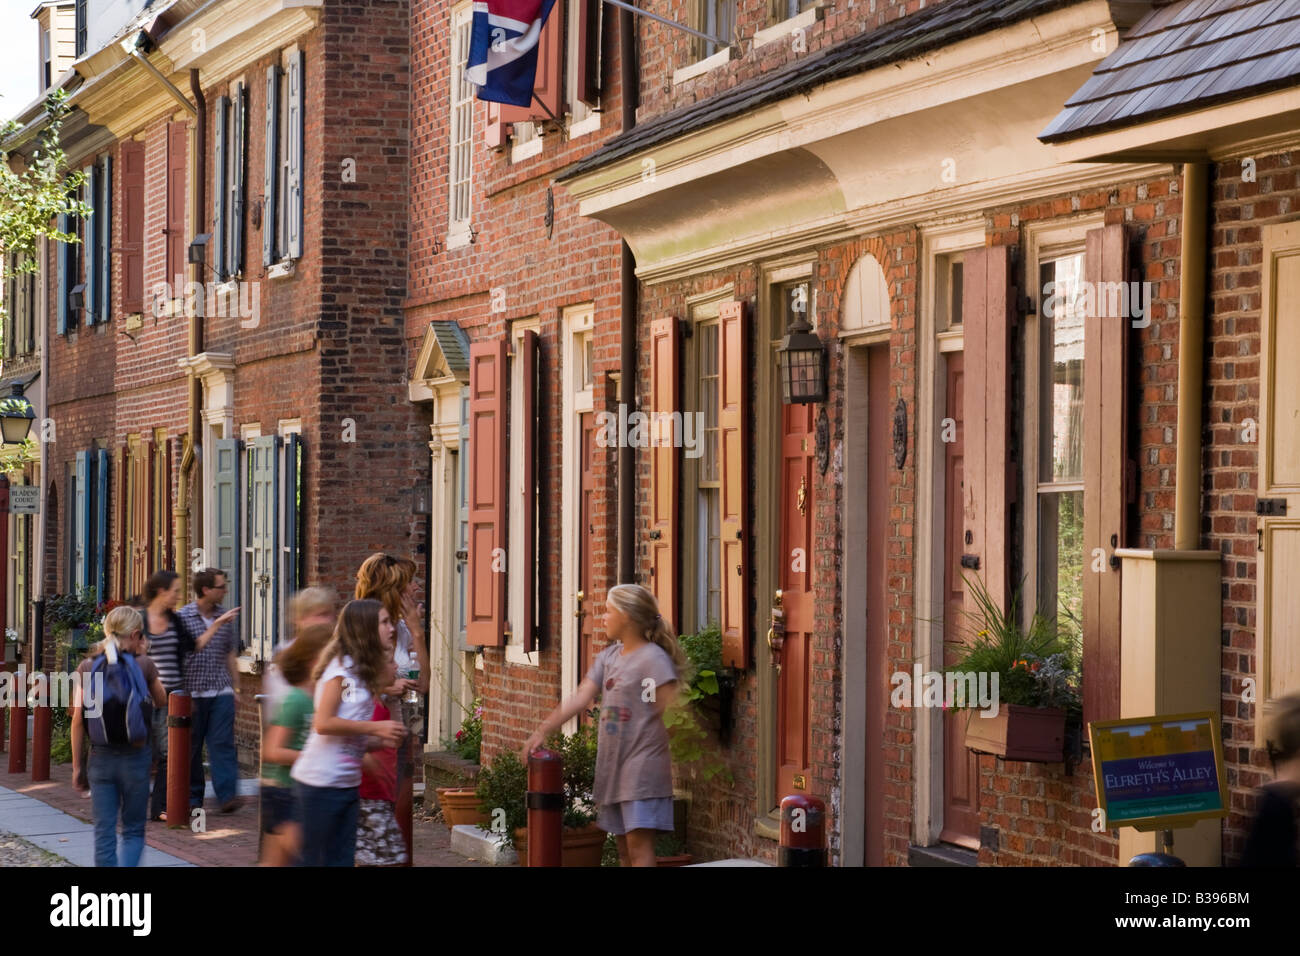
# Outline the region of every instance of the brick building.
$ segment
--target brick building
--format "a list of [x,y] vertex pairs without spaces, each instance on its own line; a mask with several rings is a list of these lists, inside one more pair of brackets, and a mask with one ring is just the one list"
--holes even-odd
[[[48,406],[58,439],[47,444],[46,595],[88,587],[115,598],[137,593],[153,569],[175,567],[187,584],[192,571],[212,564],[231,575],[230,604],[241,604],[243,693],[235,727],[243,763],[256,766],[258,675],[283,635],[286,601],[298,587],[320,583],[350,597],[357,566],[376,549],[409,554],[422,547],[423,524],[412,507],[415,470],[402,454],[416,434],[413,408],[400,399],[408,362],[399,306],[404,302],[407,221],[409,13],[405,0],[151,4],[93,1],[76,9],[74,57],[53,85],[69,91],[73,111],[63,134],[71,166],[87,172],[83,195],[95,213],[74,227],[83,242],[52,249],[43,266]],[[39,100],[24,114],[26,139],[40,124]]]

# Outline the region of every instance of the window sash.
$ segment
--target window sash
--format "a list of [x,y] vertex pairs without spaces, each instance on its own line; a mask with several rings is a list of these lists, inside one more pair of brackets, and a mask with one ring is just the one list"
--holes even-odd
[[474,89],[466,78],[466,71],[472,25],[470,8],[464,8],[453,15],[453,50],[451,76],[451,115],[450,120],[451,138],[449,158],[450,223],[454,225],[467,224],[471,216],[472,139],[473,133]]

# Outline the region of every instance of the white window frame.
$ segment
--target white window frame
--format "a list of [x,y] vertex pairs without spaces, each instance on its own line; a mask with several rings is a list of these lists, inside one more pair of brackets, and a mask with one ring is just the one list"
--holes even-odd
[[[448,233],[446,245],[449,250],[470,244],[473,211],[474,117],[477,108],[472,87],[463,77],[468,57],[468,46],[473,9],[471,4],[465,3],[456,7],[451,13],[448,133],[449,140],[448,167]],[[457,217],[456,192],[459,184],[465,186],[464,216]],[[459,109],[467,119],[466,128],[461,129],[462,137],[457,141],[457,115]],[[467,95],[460,95],[462,88],[469,90]],[[467,166],[461,170],[461,157]]]
[[577,94],[578,82],[577,76],[579,32],[577,26],[580,16],[580,6],[585,0],[568,0],[567,22],[573,26],[568,30],[567,45],[566,80],[566,101],[568,105],[569,120],[567,124],[567,134],[569,141],[599,131],[601,122],[601,111],[599,106],[594,108],[578,100]]
[[[585,364],[582,343],[594,335],[594,302],[566,307],[562,315],[564,350],[561,371],[562,405],[562,447],[565,451],[562,464],[562,532],[561,592],[567,610],[572,610],[580,577],[578,562],[580,543],[575,522],[579,513],[580,482],[581,476],[579,458],[581,443],[579,431],[580,415],[594,411],[594,382],[584,382],[585,374],[580,370]],[[578,633],[574,614],[561,612],[561,657],[563,694],[567,695],[575,691],[583,676],[578,655]],[[576,715],[563,728],[566,733],[575,732],[578,722]]]
[[540,666],[540,654],[536,651],[528,653],[523,650],[523,635],[521,629],[523,618],[523,589],[521,585],[524,575],[531,573],[535,557],[525,554],[519,544],[522,539],[524,518],[522,501],[524,429],[522,420],[523,406],[522,362],[518,361],[524,333],[529,330],[541,333],[540,315],[514,321],[510,326],[511,349],[508,360],[510,386],[507,539],[507,619],[512,627],[505,648],[506,662],[535,667]]

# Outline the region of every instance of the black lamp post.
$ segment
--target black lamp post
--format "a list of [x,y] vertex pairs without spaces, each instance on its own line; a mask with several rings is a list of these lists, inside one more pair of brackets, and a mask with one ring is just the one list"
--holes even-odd
[[825,403],[827,396],[827,352],[822,340],[812,329],[803,313],[796,313],[797,317],[788,330],[778,351],[779,356],[783,398],[785,404]]
[[19,383],[14,383],[11,395],[0,402],[0,431],[5,445],[20,444],[28,437],[35,417],[34,411],[30,403],[23,394],[23,386]]

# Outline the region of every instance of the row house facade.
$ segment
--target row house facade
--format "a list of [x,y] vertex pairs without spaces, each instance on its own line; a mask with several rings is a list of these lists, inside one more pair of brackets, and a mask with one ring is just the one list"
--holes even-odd
[[[46,410],[53,429],[43,446],[44,594],[94,588],[101,598],[137,595],[153,570],[170,567],[180,572],[189,601],[191,574],[207,565],[222,569],[232,581],[226,606],[241,605],[243,692],[235,725],[242,763],[257,766],[259,675],[287,630],[286,601],[300,587],[322,584],[350,598],[359,562],[378,549],[406,555],[421,550],[427,530],[412,504],[414,478],[398,451],[412,443],[413,408],[396,397],[406,384],[406,348],[399,312],[405,290],[409,10],[404,0],[224,3],[93,1],[76,4],[73,56],[50,85],[69,91],[72,110],[62,135],[71,168],[85,172],[81,196],[93,214],[59,224],[81,242],[49,245],[41,265],[37,315],[44,337]],[[43,121],[40,99],[29,108],[10,151],[19,156]],[[46,640],[45,661],[54,666],[52,642]]]
[[[735,783],[691,784],[690,849],[701,856],[775,858],[779,799],[802,791],[827,799],[832,855],[842,865],[1117,865],[1154,846],[1154,835],[1094,827],[1096,798],[1084,731],[1064,764],[1010,762],[966,750],[963,719],[942,710],[893,706],[891,674],[942,668],[946,642],[964,639],[976,576],[998,603],[1077,623],[1083,651],[1083,721],[1209,710],[1221,714],[1231,813],[1178,832],[1175,852],[1194,865],[1232,864],[1241,852],[1255,788],[1267,779],[1264,725],[1272,700],[1299,687],[1292,573],[1296,396],[1284,373],[1294,355],[1296,215],[1295,8],[1279,2],[1040,0],[778,4],[718,1],[687,10],[686,23],[734,39],[715,46],[662,23],[639,20],[637,125],[557,178],[584,215],[611,225],[633,250],[639,280],[635,388],[643,409],[704,413],[718,430],[717,460],[694,461],[669,448],[637,454],[634,576],[654,589],[682,634],[718,620],[736,683],[728,754]],[[829,392],[820,404],[784,404],[777,371],[780,340],[805,313],[826,348]],[[1141,313],[1052,305],[1052,289],[1149,289]],[[681,21],[681,8],[654,2],[645,9]],[[784,642],[771,640],[776,609],[784,617]]]

